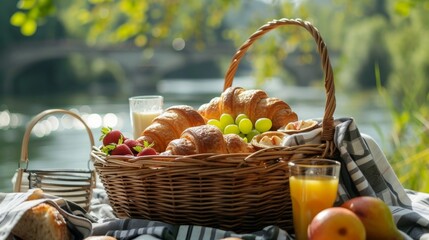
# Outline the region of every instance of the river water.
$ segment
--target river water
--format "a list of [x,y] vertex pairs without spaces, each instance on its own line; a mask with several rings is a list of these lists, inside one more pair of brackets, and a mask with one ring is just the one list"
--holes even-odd
[[[77,96],[74,100],[63,101],[60,96],[52,99],[28,98],[7,98],[0,108],[0,192],[12,192],[12,185],[11,180],[18,166],[21,153],[22,140],[26,125],[37,113],[50,108],[62,108],[79,113],[92,130],[96,145],[99,145],[100,128],[107,125],[123,131],[125,135],[132,136],[127,96],[112,99],[106,98],[92,98]],[[42,119],[33,129],[28,148],[29,169],[47,169],[51,168],[74,169],[87,169],[91,146],[87,133],[79,122],[70,117],[56,114]],[[381,99],[375,94],[369,96],[362,93],[351,97],[344,94],[337,89],[336,98],[337,105],[334,117],[353,117],[362,133],[370,134],[377,142],[382,142],[391,125],[390,116],[386,110]],[[181,79],[171,79],[158,82],[157,91],[149,94],[162,94],[165,99],[165,108],[173,105],[184,104],[198,108],[202,103],[206,103],[213,97],[220,95],[224,82],[220,79],[191,80]],[[287,102],[298,115],[300,119],[320,118],[324,115],[325,97],[325,92],[323,88],[286,86],[277,80],[272,80],[259,87],[267,92],[269,96],[281,98]],[[236,78],[233,85],[248,88],[253,88],[252,81],[246,78]]]

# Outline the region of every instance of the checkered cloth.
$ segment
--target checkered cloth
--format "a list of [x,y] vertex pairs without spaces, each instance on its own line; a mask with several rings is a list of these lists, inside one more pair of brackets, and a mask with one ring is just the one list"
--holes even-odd
[[283,230],[275,226],[268,226],[261,230],[246,234],[237,234],[233,232],[207,227],[188,225],[172,225],[161,222],[145,220],[143,219],[122,219],[118,220],[114,220],[99,224],[95,224],[93,235],[108,235],[123,240],[140,240],[144,239],[157,240],[187,240],[203,240],[210,239],[217,240],[230,237],[234,237],[249,240],[263,240],[267,239],[286,240],[293,239]]

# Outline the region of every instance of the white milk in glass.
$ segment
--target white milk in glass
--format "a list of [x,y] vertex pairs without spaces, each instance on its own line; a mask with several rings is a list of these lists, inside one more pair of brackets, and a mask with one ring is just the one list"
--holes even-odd
[[133,130],[133,134],[134,140],[141,136],[143,131],[152,123],[153,119],[162,113],[163,109],[163,97],[158,95],[148,95],[144,96],[136,96],[129,98],[131,123]]
[[134,139],[136,139],[141,136],[142,132],[151,124],[154,118],[161,114],[162,111],[158,111],[156,112],[133,112],[132,115],[133,127],[133,131]]

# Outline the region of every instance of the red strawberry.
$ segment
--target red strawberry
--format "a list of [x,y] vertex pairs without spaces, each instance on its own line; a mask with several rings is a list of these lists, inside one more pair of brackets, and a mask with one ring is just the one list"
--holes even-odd
[[135,148],[138,146],[142,146],[143,148],[143,145],[139,142],[133,139],[126,139],[125,141],[124,139],[124,144],[125,144],[130,148],[134,155],[137,155],[138,154],[138,150]]
[[136,155],[139,156],[152,155],[156,155],[158,154],[155,149],[154,149],[150,147],[151,148],[145,148]]
[[143,146],[139,146],[135,147],[135,150],[139,151],[138,152],[137,156],[152,155],[156,155],[158,154],[154,148],[152,148],[154,144],[154,143],[149,144],[147,141],[144,141],[143,144]]
[[116,145],[116,143],[112,143],[104,146],[101,148],[102,151],[108,155],[130,155],[134,156],[134,155],[130,148],[124,143],[122,138],[121,137]]
[[121,139],[123,140],[124,139],[124,135],[118,130],[112,130],[112,128],[108,127],[103,127],[101,131],[102,133],[102,135],[100,137],[100,141],[102,141],[104,146],[106,146],[110,144],[118,144]]
[[125,144],[120,144],[116,145],[114,149],[109,153],[112,155],[130,155],[134,156],[134,155],[130,148]]

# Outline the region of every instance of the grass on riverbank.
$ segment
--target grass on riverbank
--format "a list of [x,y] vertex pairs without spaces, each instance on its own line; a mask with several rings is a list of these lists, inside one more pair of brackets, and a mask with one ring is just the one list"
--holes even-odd
[[387,157],[399,179],[405,188],[423,192],[429,192],[429,176],[428,172],[429,168],[429,106],[423,102],[416,102],[412,100],[411,96],[405,95],[399,103],[394,102],[394,100],[387,89],[381,86],[379,72],[376,71],[378,89],[379,93],[385,101],[392,118],[392,128],[390,134],[390,138],[386,139],[388,146],[392,150],[386,153]]

